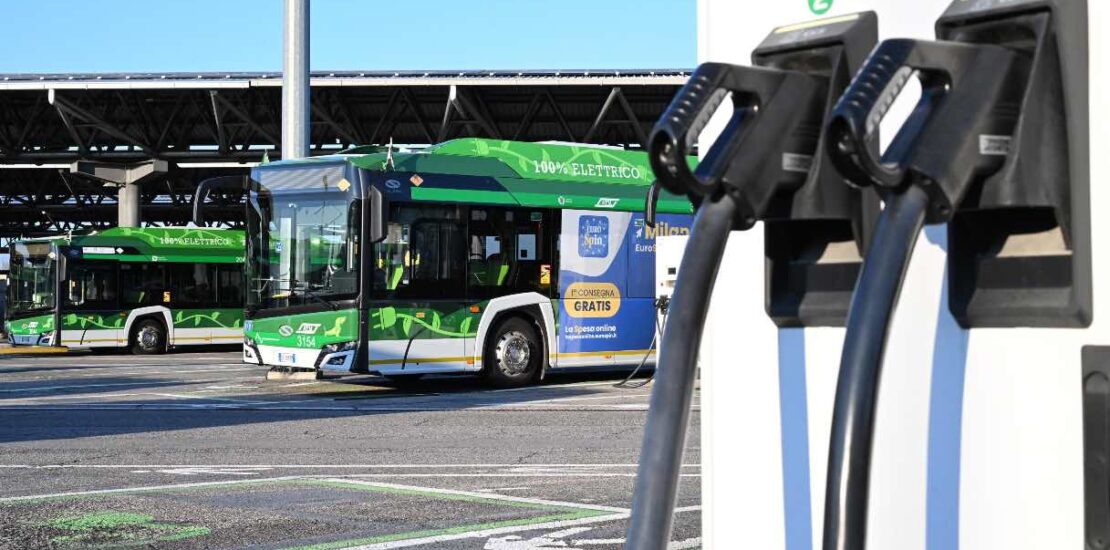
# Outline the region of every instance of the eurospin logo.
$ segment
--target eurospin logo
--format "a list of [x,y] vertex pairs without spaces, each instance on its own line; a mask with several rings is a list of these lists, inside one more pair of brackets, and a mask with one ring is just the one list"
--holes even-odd
[[604,258],[608,256],[609,219],[604,216],[596,216],[584,215],[579,218],[578,247],[579,256],[585,258]]
[[810,11],[816,15],[822,15],[826,13],[831,9],[834,0],[808,0],[809,7]]

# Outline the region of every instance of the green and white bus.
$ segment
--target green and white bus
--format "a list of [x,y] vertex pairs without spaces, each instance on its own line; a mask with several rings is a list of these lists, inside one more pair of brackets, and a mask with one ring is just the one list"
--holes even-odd
[[13,346],[58,346],[78,348],[129,348],[136,354],[159,353],[176,346],[241,343],[244,308],[243,273],[245,239],[243,231],[200,228],[116,228],[85,234],[18,241],[11,243],[6,331]]
[[459,138],[418,152],[360,152],[265,164],[252,170],[247,221],[247,295],[244,361],[290,369],[377,373],[396,379],[412,379],[428,373],[480,373],[496,386],[527,384],[550,368],[634,365],[649,355],[655,330],[654,237],[689,232],[692,206],[686,199],[664,193],[658,204],[658,224],[648,228],[641,213],[653,178],[646,154],[613,148]]

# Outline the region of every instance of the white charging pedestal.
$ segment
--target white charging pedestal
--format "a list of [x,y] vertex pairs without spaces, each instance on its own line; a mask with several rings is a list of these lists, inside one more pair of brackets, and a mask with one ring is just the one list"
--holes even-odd
[[[1110,3],[1089,1],[1091,132],[1091,198],[1095,310],[1093,326],[1086,329],[961,329],[948,311],[945,283],[945,227],[929,227],[918,241],[891,330],[882,377],[871,474],[868,548],[910,550],[1084,548],[1081,346],[1110,344],[1110,220],[1096,213],[1110,210],[1110,188],[1100,184],[1110,173],[1110,102],[1098,100],[1110,94]],[[764,237],[761,223],[749,231],[732,235],[715,290],[702,355],[703,512],[705,548],[820,549],[829,433],[844,329],[777,329],[764,312]],[[751,52],[771,29],[781,25],[868,10],[879,13],[880,38],[904,37],[934,39],[933,25],[950,1],[796,0],[757,3],[726,0],[698,0],[698,60],[749,64]]]

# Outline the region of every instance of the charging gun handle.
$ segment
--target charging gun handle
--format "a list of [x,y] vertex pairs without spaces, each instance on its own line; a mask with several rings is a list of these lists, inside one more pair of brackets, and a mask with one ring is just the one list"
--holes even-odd
[[[744,119],[754,115],[756,108],[773,94],[781,81],[781,75],[772,70],[718,63],[704,63],[695,70],[685,86],[681,89],[655,126],[649,139],[649,159],[653,170],[661,186],[674,194],[686,194],[693,198],[711,195],[718,188],[731,160],[735,158],[745,136],[737,130]],[[714,143],[695,173],[687,163],[699,136],[721,104],[731,94],[733,113],[726,129]]]
[[[906,39],[892,39],[880,43],[872,52],[832,110],[828,125],[828,153],[838,171],[856,186],[899,187],[904,182],[914,141],[924,129],[933,111],[950,89],[958,86],[966,69],[973,64],[978,53],[977,46],[959,43]],[[922,81],[922,97],[882,158],[876,158],[879,125],[911,77],[917,75]]]

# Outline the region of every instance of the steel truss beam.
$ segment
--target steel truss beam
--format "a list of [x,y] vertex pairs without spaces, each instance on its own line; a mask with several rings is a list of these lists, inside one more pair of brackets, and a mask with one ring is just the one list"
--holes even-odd
[[[623,82],[610,73],[605,80],[591,81],[587,75],[523,77],[509,84],[486,85],[482,74],[436,77],[444,84],[424,84],[408,75],[388,84],[313,86],[311,148],[314,154],[328,154],[356,144],[381,145],[391,142],[410,145],[431,144],[454,138],[471,136],[530,141],[558,140],[642,148],[650,127],[670,102],[680,83],[653,84],[648,77]],[[224,81],[210,79],[184,85],[143,87],[58,84],[58,90],[0,86],[0,164],[70,164],[80,159],[129,163],[157,158],[175,163],[259,161],[265,152],[272,159],[280,159],[280,88],[273,86],[227,86]],[[114,219],[117,191],[56,170],[0,169],[0,238],[97,227]],[[207,176],[243,171],[177,168],[163,180],[143,186],[143,218],[153,223],[183,223],[188,220],[195,183]],[[243,212],[236,197],[213,197],[223,212],[209,217],[221,224],[241,224]]]

